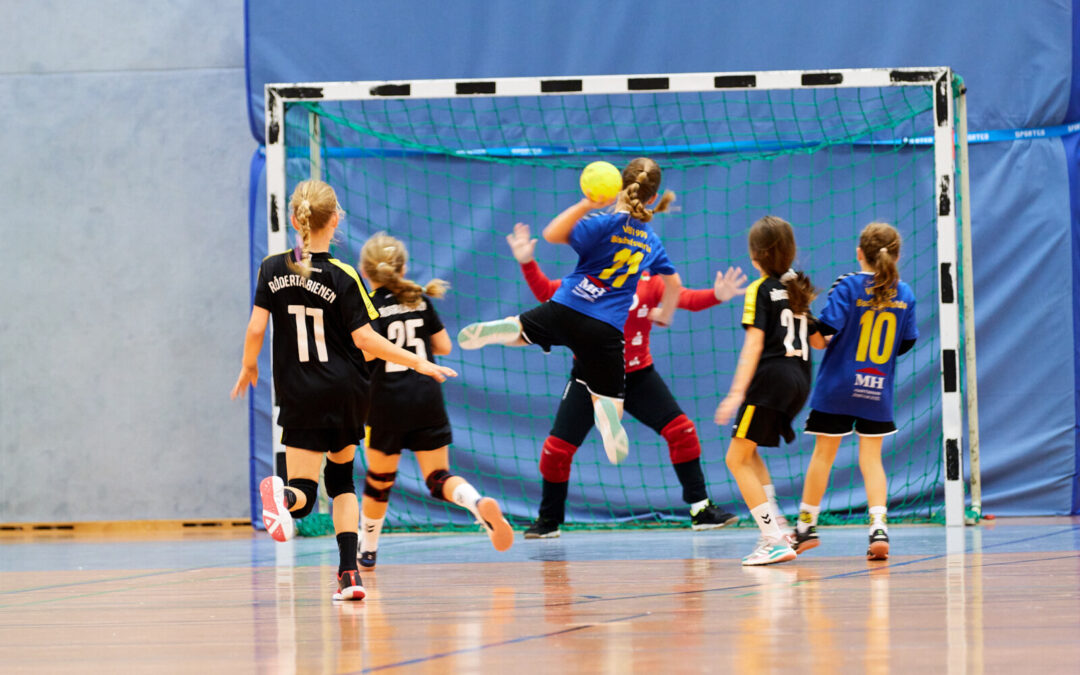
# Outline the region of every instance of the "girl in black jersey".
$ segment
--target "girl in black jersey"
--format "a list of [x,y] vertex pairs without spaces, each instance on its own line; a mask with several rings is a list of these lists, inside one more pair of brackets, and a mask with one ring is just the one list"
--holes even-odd
[[742,322],[746,330],[744,343],[728,395],[718,406],[715,417],[716,424],[725,425],[734,417],[733,437],[726,456],[726,463],[762,533],[762,537],[754,551],[743,559],[742,565],[762,565],[793,560],[797,554],[792,548],[790,531],[776,503],[768,469],[757,451],[757,446],[778,447],[781,435],[789,444],[796,438],[791,423],[806,401],[811,381],[809,308],[816,293],[808,277],[790,267],[797,253],[792,226],[778,217],[767,216],[753,223],[748,236],[749,252],[754,266],[764,276],[747,287]]
[[[378,543],[402,448],[413,450],[431,496],[453,503],[470,511],[485,528],[496,550],[503,551],[513,544],[513,532],[494,499],[482,496],[464,479],[449,472],[448,446],[453,439],[440,385],[405,369],[394,362],[374,362],[372,373],[372,400],[369,418],[370,435],[366,451],[367,472],[363,501],[361,527],[360,564],[366,568],[375,568]],[[451,353],[451,341],[429,298],[441,298],[445,293],[446,283],[436,278],[423,287],[405,278],[407,251],[403,242],[384,233],[377,233],[364,244],[361,253],[361,273],[371,282],[373,303],[379,315],[373,322],[374,329],[397,345],[413,351],[422,359]]]
[[257,361],[270,316],[274,322],[273,373],[288,474],[288,486],[276,475],[260,482],[264,525],[275,541],[289,540],[295,532],[293,518],[307,515],[315,504],[319,467],[326,458],[324,477],[328,495],[333,498],[333,517],[340,557],[337,599],[360,600],[365,594],[357,567],[358,504],[353,483],[353,462],[355,447],[362,435],[370,395],[367,371],[361,351],[403,366],[441,382],[457,373],[392,344],[373,330],[369,322],[378,317],[355,270],[329,256],[328,250],[340,216],[334,189],[319,180],[302,181],[292,194],[290,220],[302,243],[296,250],[266,257],[260,267],[252,313],[246,332],[242,368],[231,394],[234,399],[258,383]]

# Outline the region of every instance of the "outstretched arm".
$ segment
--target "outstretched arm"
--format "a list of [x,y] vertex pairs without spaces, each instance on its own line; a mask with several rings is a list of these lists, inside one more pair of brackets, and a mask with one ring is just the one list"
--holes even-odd
[[575,225],[590,211],[602,208],[612,203],[614,199],[604,202],[593,202],[584,198],[575,204],[569,207],[556,216],[544,229],[542,233],[543,238],[549,243],[564,244],[569,242],[569,236]]
[[747,278],[740,268],[730,268],[725,272],[717,272],[713,287],[706,289],[681,289],[679,297],[679,308],[691,311],[700,311],[730,300],[736,296],[745,294],[745,285]]
[[745,340],[740,355],[737,367],[727,396],[722,400],[717,409],[714,420],[719,425],[727,424],[734,416],[745,399],[746,392],[756,370],[764,345],[764,331],[750,325],[746,330]]
[[439,382],[443,382],[448,377],[456,377],[457,373],[449,368],[437,365],[426,359],[410,351],[401,348],[390,342],[374,330],[370,324],[366,324],[352,331],[354,344],[363,351],[381,359],[399,364],[414,370],[419,373],[431,377]]
[[534,258],[534,252],[537,240],[530,238],[530,230],[528,225],[523,223],[517,223],[512,233],[507,235],[506,239],[516,260],[521,266],[522,272],[530,289],[539,302],[545,302],[552,297],[561,284],[560,280],[550,280],[542,271]]
[[263,342],[270,313],[266,308],[254,306],[252,312],[246,332],[241,371],[231,393],[231,399],[243,396],[249,386],[256,387],[258,379],[258,368],[257,361]]

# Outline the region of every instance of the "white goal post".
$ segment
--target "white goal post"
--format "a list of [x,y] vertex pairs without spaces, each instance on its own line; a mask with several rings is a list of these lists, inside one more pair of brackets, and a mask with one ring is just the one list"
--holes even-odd
[[[962,455],[965,404],[961,389],[961,310],[969,335],[964,342],[970,428],[969,443],[974,511],[981,508],[978,469],[977,405],[975,393],[974,317],[971,303],[969,203],[966,165],[958,181],[957,157],[967,164],[967,135],[957,133],[955,121],[959,112],[960,124],[966,127],[963,87],[954,99],[954,74],[949,67],[898,68],[620,75],[542,78],[449,79],[299,83],[277,83],[265,85],[265,119],[268,237],[270,253],[287,250],[287,220],[285,113],[287,104],[306,102],[409,99],[636,94],[753,90],[799,90],[874,87],[920,87],[932,89],[934,161],[940,343],[939,366],[941,391],[945,517],[948,527],[965,524],[965,492]],[[964,301],[961,309],[961,286],[958,281],[957,203],[964,205]],[[317,128],[314,124],[310,157],[318,176],[319,151]]]

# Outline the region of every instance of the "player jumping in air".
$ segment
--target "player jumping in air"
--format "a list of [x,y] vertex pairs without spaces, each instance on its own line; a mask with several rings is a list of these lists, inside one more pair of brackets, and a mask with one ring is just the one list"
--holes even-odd
[[726,463],[763,535],[754,551],[743,559],[742,565],[762,565],[793,560],[797,555],[790,545],[787,525],[776,503],[768,469],[757,450],[758,446],[778,447],[782,436],[789,444],[796,438],[791,423],[803,406],[809,393],[811,376],[810,350],[808,342],[809,307],[816,293],[806,274],[790,269],[796,255],[796,245],[791,225],[778,217],[767,216],[753,223],[748,236],[749,251],[754,267],[764,276],[747,287],[742,322],[746,330],[744,343],[729,392],[716,409],[716,424],[725,425],[734,418],[733,437],[726,456]]
[[[482,496],[464,479],[449,472],[448,446],[453,439],[440,384],[392,362],[377,361],[373,364],[371,406],[369,415],[370,435],[365,455],[367,470],[361,517],[360,565],[365,568],[375,568],[378,542],[402,448],[412,449],[431,495],[469,510],[484,527],[497,550],[504,551],[513,544],[513,532],[494,499]],[[403,242],[384,233],[377,233],[362,246],[360,268],[373,288],[372,301],[379,314],[372,324],[377,332],[421,358],[451,353],[452,343],[429,298],[441,298],[445,293],[446,283],[436,278],[423,287],[405,278],[408,251]]]
[[829,341],[819,370],[805,433],[816,435],[815,446],[806,474],[794,546],[799,555],[819,544],[816,528],[821,503],[841,439],[855,431],[859,436],[859,465],[864,481],[870,517],[868,560],[886,560],[890,551],[886,521],[887,503],[887,482],[880,454],[884,437],[896,433],[892,400],[896,359],[913,347],[918,336],[915,318],[915,297],[909,286],[900,279],[897,266],[902,240],[896,229],[887,223],[871,223],[862,231],[856,253],[861,272],[841,275],[830,290],[826,305],[817,321],[822,340],[812,346],[819,348]]
[[275,475],[260,482],[264,524],[269,534],[280,543],[295,535],[294,520],[310,513],[316,501],[320,465],[325,457],[324,479],[327,493],[333,500],[333,517],[340,558],[334,600],[361,600],[365,594],[357,565],[358,506],[353,481],[354,448],[362,437],[369,398],[369,380],[360,349],[441,382],[457,373],[390,343],[372,329],[370,322],[378,316],[355,269],[331,257],[328,251],[341,214],[333,188],[319,180],[301,181],[292,194],[290,220],[302,240],[296,256],[292,251],[267,257],[260,266],[251,317],[247,328],[241,370],[231,395],[234,399],[259,381],[257,362],[269,319],[274,317],[273,374],[288,475],[288,485]]
[[591,211],[608,205],[583,199],[558,215],[545,228],[542,235],[547,242],[569,244],[579,255],[577,266],[563,281],[549,301],[519,316],[468,325],[457,336],[463,349],[476,349],[493,343],[514,346],[537,344],[548,352],[553,344],[568,346],[577,358],[577,378],[590,394],[596,427],[600,430],[607,458],[615,465],[626,459],[629,449],[627,434],[621,424],[625,386],[623,327],[641,274],[648,269],[661,277],[664,289],[660,307],[652,313],[652,321],[669,326],[677,304],[681,283],[659,239],[649,224],[654,214],[666,210],[675,195],[667,191],[652,210],[647,206],[657,199],[662,173],[656,162],[646,157],[632,160],[622,172],[623,188],[617,195],[613,212],[584,217]]
[[[659,278],[642,274],[624,328],[626,385],[625,410],[667,440],[673,467],[683,489],[683,500],[690,505],[691,523],[694,530],[715,529],[736,521],[738,517],[724,511],[709,501],[700,461],[701,447],[694,424],[681,410],[664,381],[654,368],[648,342],[652,325],[649,315],[661,299],[664,287]],[[559,537],[559,527],[564,521],[570,471],[574,455],[593,426],[593,413],[588,393],[580,381],[576,361],[549,436],[544,442],[540,462],[543,487],[538,519],[525,531],[525,539]],[[531,239],[528,225],[518,223],[507,240],[531,290],[540,302],[548,301],[561,285],[561,280],[552,280],[544,275],[533,256],[537,240]],[[726,273],[718,273],[713,287],[699,290],[682,289],[678,298],[678,308],[699,312],[744,293],[745,274],[739,269],[729,268]]]

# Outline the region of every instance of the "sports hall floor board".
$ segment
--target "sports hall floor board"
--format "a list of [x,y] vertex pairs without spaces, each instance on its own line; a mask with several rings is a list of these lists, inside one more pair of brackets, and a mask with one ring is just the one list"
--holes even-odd
[[60,534],[0,536],[0,672],[354,673],[365,672],[513,673],[746,672],[992,673],[997,672],[1075,672],[1080,659],[1080,518],[1004,519],[957,531],[937,526],[892,526],[892,560],[880,564],[864,561],[865,528],[822,528],[822,545],[793,563],[748,569],[738,564],[756,540],[756,530],[567,532],[556,540],[519,540],[505,555],[494,552],[483,534],[383,536],[377,571],[363,574],[369,597],[361,603],[331,603],[336,553],[332,537],[301,539],[279,546],[261,533],[203,533],[136,537]]

